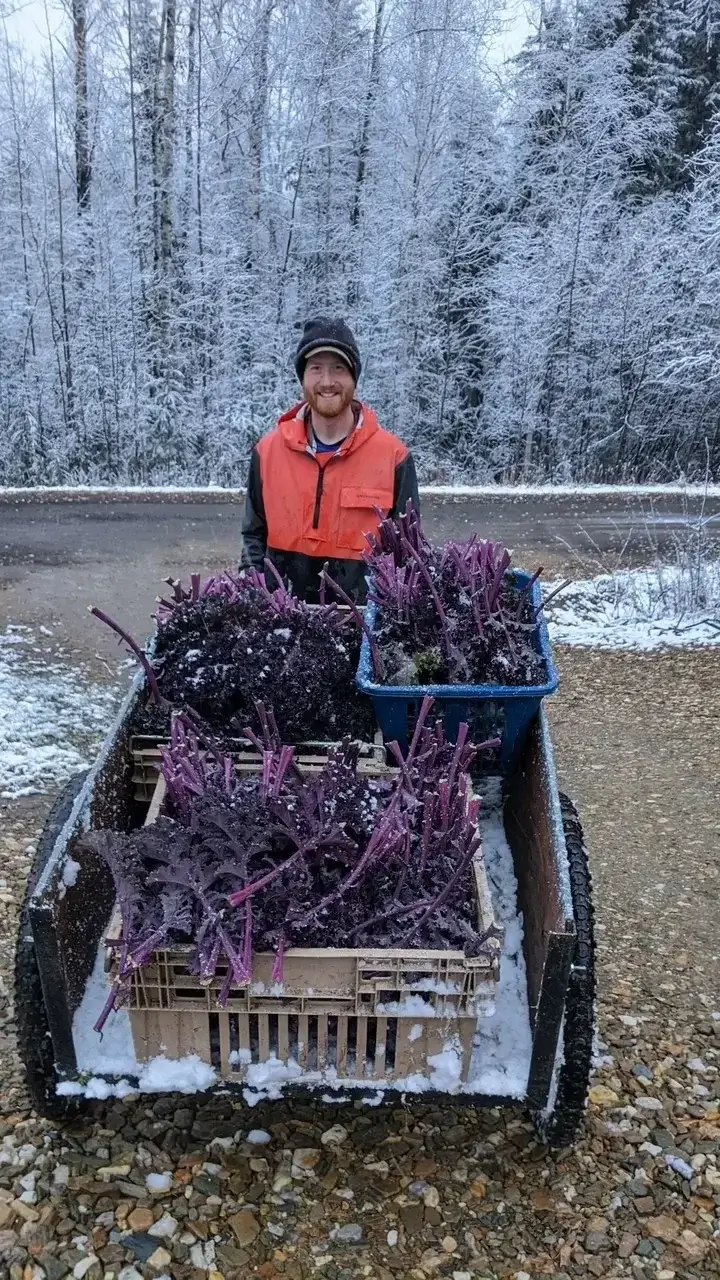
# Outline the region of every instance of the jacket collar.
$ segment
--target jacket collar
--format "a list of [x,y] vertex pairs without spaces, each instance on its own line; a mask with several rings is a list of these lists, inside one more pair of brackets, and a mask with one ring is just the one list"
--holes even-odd
[[[308,407],[305,402],[300,402],[280,417],[277,424],[277,428],[288,447],[299,452],[313,452],[308,440],[308,423],[306,417]],[[343,456],[355,451],[368,441],[379,430],[379,424],[373,410],[363,402],[359,402],[360,413],[355,426],[338,451],[337,456]]]

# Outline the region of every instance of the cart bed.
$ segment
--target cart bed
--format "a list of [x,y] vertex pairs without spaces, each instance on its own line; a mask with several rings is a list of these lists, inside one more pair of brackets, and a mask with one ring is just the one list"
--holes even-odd
[[[387,1095],[431,1089],[491,1105],[524,1097],[534,1109],[544,1107],[550,1090],[575,939],[566,850],[551,745],[544,715],[541,711],[532,727],[515,774],[490,788],[484,778],[480,790],[490,802],[482,821],[488,873],[498,922],[507,926],[496,1012],[479,1021],[467,1084],[461,1084],[452,1056],[441,1051],[431,1077],[420,1084],[413,1074],[381,1085]],[[126,699],[101,754],[86,780],[30,900],[30,918],[61,1092],[107,1096],[116,1089],[119,1075],[128,1081],[119,1090],[129,1092],[144,1075],[135,1067],[127,1013],[118,1015],[113,1032],[107,1031],[102,1040],[92,1029],[97,1003],[104,995],[104,941],[115,897],[110,872],[96,854],[75,847],[75,839],[87,830],[103,827],[126,829],[141,823],[145,811],[135,798],[129,725],[138,699],[145,694],[140,677]],[[294,1088],[311,1088],[334,1102],[342,1093],[311,1063],[303,1073],[273,1068],[278,1080],[259,1063],[253,1075],[257,1097],[276,1092],[279,1083]],[[179,1069],[145,1078],[144,1087],[172,1089],[192,1084]],[[215,1075],[197,1058],[198,1066],[185,1066],[194,1087],[209,1087]],[[69,853],[81,865],[73,887],[63,885],[63,869]],[[377,1093],[380,1085],[362,1076],[351,1087]],[[225,1080],[222,1087],[244,1087]]]

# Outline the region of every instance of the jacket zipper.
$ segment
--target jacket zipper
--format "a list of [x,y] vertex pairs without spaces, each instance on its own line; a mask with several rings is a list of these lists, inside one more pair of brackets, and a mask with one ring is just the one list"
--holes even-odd
[[313,530],[319,528],[320,509],[323,492],[324,482],[324,474],[325,466],[321,464],[315,459],[318,469],[318,474],[316,488],[312,526]]
[[316,530],[319,526],[320,510],[324,487],[324,474],[327,467],[334,460],[341,456],[339,452],[330,455],[322,466],[318,461],[316,456],[314,459],[318,468],[318,474],[313,515],[312,528]]

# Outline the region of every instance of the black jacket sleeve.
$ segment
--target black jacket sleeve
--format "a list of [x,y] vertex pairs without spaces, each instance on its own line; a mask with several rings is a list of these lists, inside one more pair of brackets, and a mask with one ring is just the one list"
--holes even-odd
[[417,478],[414,461],[411,453],[408,452],[407,456],[403,462],[398,464],[395,469],[393,506],[390,515],[392,519],[405,512],[408,499],[411,499],[414,509],[419,512],[420,507]]
[[263,571],[265,557],[267,553],[267,526],[264,507],[260,469],[260,461],[257,449],[253,448],[249,467],[244,515],[242,526],[243,545],[242,549],[241,568],[254,567]]

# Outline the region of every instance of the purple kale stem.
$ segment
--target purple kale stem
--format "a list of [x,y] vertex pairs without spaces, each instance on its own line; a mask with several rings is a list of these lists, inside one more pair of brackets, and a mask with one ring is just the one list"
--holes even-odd
[[432,793],[426,792],[424,803],[423,826],[421,838],[421,853],[419,870],[421,877],[425,869],[432,836],[436,805],[436,796]]
[[[458,731],[455,748],[448,775],[447,785],[451,792],[458,769],[463,767],[463,757],[466,755],[464,750],[470,728],[466,722],[462,722],[458,727]],[[474,749],[472,754],[465,764],[464,767],[468,768],[475,754]]]
[[243,955],[242,960],[244,981],[248,983],[251,981],[252,973],[252,907],[251,900],[249,897],[246,903],[246,913],[245,928],[243,944]]
[[536,619],[539,613],[547,607],[551,600],[572,583],[570,579],[564,581],[546,597],[541,602],[536,608],[534,612],[534,618]]
[[249,725],[243,728],[243,733],[251,743],[258,750],[261,755],[264,755],[267,749]]
[[284,982],[284,961],[286,942],[284,934],[281,934],[279,940],[272,971],[271,982],[281,984]]
[[360,611],[356,603],[330,576],[324,568],[320,575],[321,579],[331,586],[341,599],[348,607],[366,636],[370,646],[373,663],[374,672],[376,679],[382,679],[382,664],[380,652],[376,641],[363,615]]
[[118,1005],[127,988],[127,982],[121,978],[117,978],[114,983],[98,1018],[93,1028],[96,1032],[101,1033],[110,1014]]
[[210,951],[201,962],[200,967],[200,981],[206,983],[211,981],[215,974],[221,949],[221,940],[219,936],[216,936]]
[[442,891],[426,910],[420,920],[415,922],[407,933],[402,937],[402,946],[406,945],[431,916],[435,915],[450,896],[458,881],[467,869],[480,845],[480,838],[476,835],[471,841],[464,853],[460,863]]
[[254,881],[229,896],[229,901],[232,906],[236,907],[241,905],[248,900],[251,896],[271,883],[300,858],[302,852],[298,850],[285,860],[281,865]]
[[155,673],[147,656],[137,643],[123,628],[97,607],[90,607],[90,613],[102,621],[120,636],[137,658],[145,673],[153,700],[159,705],[163,705],[165,701],[160,692]]
[[265,557],[264,563],[266,570],[269,570],[275,579],[278,585],[278,589],[286,596],[290,595],[286,585],[275,565],[269,557]]
[[424,726],[435,699],[430,695],[426,695],[423,700],[417,719],[415,728],[408,752],[408,760],[413,760],[415,756]]
[[387,750],[391,752],[397,762],[407,786],[411,792],[415,792],[410,771],[410,766],[414,761],[423,730],[425,722],[435,700],[431,695],[425,695],[417,719],[412,739],[408,751],[407,758],[403,757],[397,740],[387,743]]
[[418,902],[410,905],[398,906],[397,904],[385,911],[364,921],[350,930],[348,936],[352,937],[366,929],[391,918],[400,918],[426,909],[431,903],[431,899],[423,899]]
[[276,766],[275,776],[271,785],[270,794],[273,798],[279,797],[281,787],[288,770],[293,762],[294,756],[294,748],[289,746],[282,746]]
[[530,593],[535,583],[539,578],[544,570],[542,565],[532,575],[521,589],[519,593],[521,597]]
[[448,621],[441,600],[433,582],[429,569],[420,556],[408,542],[408,552],[415,561],[421,573],[428,585],[433,599],[440,623],[445,646],[446,654],[449,658],[451,645]]

